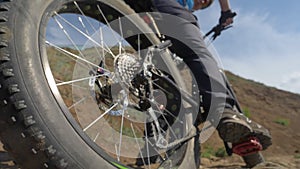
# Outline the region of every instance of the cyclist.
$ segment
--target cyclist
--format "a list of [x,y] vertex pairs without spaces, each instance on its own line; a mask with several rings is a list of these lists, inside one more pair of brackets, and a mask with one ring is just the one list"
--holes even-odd
[[[205,120],[209,113],[213,113],[215,118],[221,118],[212,120],[220,122],[215,125],[220,136],[224,141],[229,154],[231,155],[231,150],[244,143],[250,142],[250,139],[255,139],[262,148],[259,150],[264,150],[271,145],[271,137],[269,131],[260,125],[250,120],[235,108],[237,104],[237,100],[233,95],[224,75],[221,71],[212,55],[208,50],[201,34],[197,19],[192,12],[203,8],[212,2],[212,0],[152,0],[154,8],[156,11],[176,16],[185,20],[181,22],[174,22],[165,18],[156,20],[160,31],[169,33],[166,35],[175,35],[165,37],[171,40],[173,45],[170,50],[180,56],[183,60],[193,72],[203,99],[200,104],[203,111],[199,113],[202,119],[198,119],[195,125],[197,126],[201,121]],[[225,26],[232,24],[234,15],[230,8],[229,0],[219,0],[221,11],[221,15],[218,23]],[[248,167],[252,167],[262,162],[263,162],[258,151],[250,155],[245,156],[245,161]],[[246,146],[241,148],[250,148]]]

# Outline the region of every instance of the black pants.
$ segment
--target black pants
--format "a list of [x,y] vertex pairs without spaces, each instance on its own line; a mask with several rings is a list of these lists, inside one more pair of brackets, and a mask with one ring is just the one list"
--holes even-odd
[[[197,19],[192,13],[183,7],[175,0],[153,0],[155,9],[159,12],[173,15],[169,16],[163,15],[157,18],[156,21],[162,34],[167,35],[167,39],[171,39],[173,45],[170,50],[180,56],[192,71],[196,80],[203,99],[200,105],[204,108],[205,112],[202,117],[206,118],[209,112],[213,113],[224,110],[222,108],[232,108],[235,103],[235,98],[230,93],[229,89],[227,88],[224,76],[221,72],[216,61],[208,50],[200,32],[200,27],[198,26]],[[172,16],[176,16],[179,17],[177,19],[173,18]]]

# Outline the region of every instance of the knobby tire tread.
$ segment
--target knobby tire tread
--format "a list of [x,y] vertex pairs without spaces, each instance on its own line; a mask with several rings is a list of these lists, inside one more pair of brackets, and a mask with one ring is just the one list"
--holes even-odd
[[[18,39],[13,35],[14,23],[12,19],[15,11],[14,5],[20,1],[14,0],[0,0],[0,137],[5,148],[19,165],[25,168],[32,169],[38,168],[63,169],[70,168],[74,169],[84,168],[87,166],[81,166],[68,156],[66,152],[56,142],[52,142],[51,136],[48,131],[45,131],[44,121],[36,118],[36,113],[31,103],[27,103],[31,100],[28,97],[28,91],[24,82],[26,77],[22,77],[22,71],[18,65],[18,61],[15,55],[14,39]],[[125,12],[130,13],[134,13],[134,11],[126,4],[120,1],[114,4],[121,5]],[[139,22],[142,22],[141,18]]]

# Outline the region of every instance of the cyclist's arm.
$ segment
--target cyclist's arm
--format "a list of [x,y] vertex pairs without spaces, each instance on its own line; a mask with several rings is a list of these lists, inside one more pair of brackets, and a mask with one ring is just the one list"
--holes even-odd
[[220,8],[221,6],[221,11],[225,12],[226,11],[230,10],[230,5],[229,0],[219,0]]
[[220,20],[225,17],[226,18],[223,22],[222,20],[221,22],[223,26],[227,26],[233,23],[233,17],[227,17],[226,14],[227,16],[229,12],[229,14],[231,13],[229,0],[219,0],[219,2],[221,10],[222,11]]

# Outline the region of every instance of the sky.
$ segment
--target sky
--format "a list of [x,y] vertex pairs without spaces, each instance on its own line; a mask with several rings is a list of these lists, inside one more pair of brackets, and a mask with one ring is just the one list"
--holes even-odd
[[[242,77],[260,82],[270,86],[300,94],[300,20],[299,18],[300,0],[290,0],[286,1],[278,0],[231,0],[231,9],[238,14],[234,20],[233,28],[227,30],[212,44],[219,54],[220,59],[224,68]],[[196,11],[195,14],[199,19],[200,26],[203,33],[208,32],[211,28],[217,24],[220,16],[220,8],[217,0],[210,7],[200,11]],[[70,43],[61,30],[58,31],[57,23],[52,19],[49,23],[49,33],[47,37],[57,44],[68,44]],[[83,42],[86,37],[78,35],[76,40]],[[78,27],[86,27],[77,20]],[[77,31],[70,29],[70,34]],[[63,26],[67,29],[69,25],[65,24]],[[97,27],[97,22],[91,23]],[[94,32],[91,29],[86,32]]]
[[[263,83],[270,86],[300,94],[300,21],[299,17],[300,1],[296,0],[283,1],[277,0],[253,0],[249,1],[237,0],[231,0],[231,9],[238,14],[234,20],[233,28],[226,30],[213,44],[217,51],[222,62],[224,68],[240,76]],[[204,10],[194,12],[198,18],[203,33],[208,32],[213,26],[217,24],[220,16],[220,10],[219,5],[216,1],[212,6]]]

